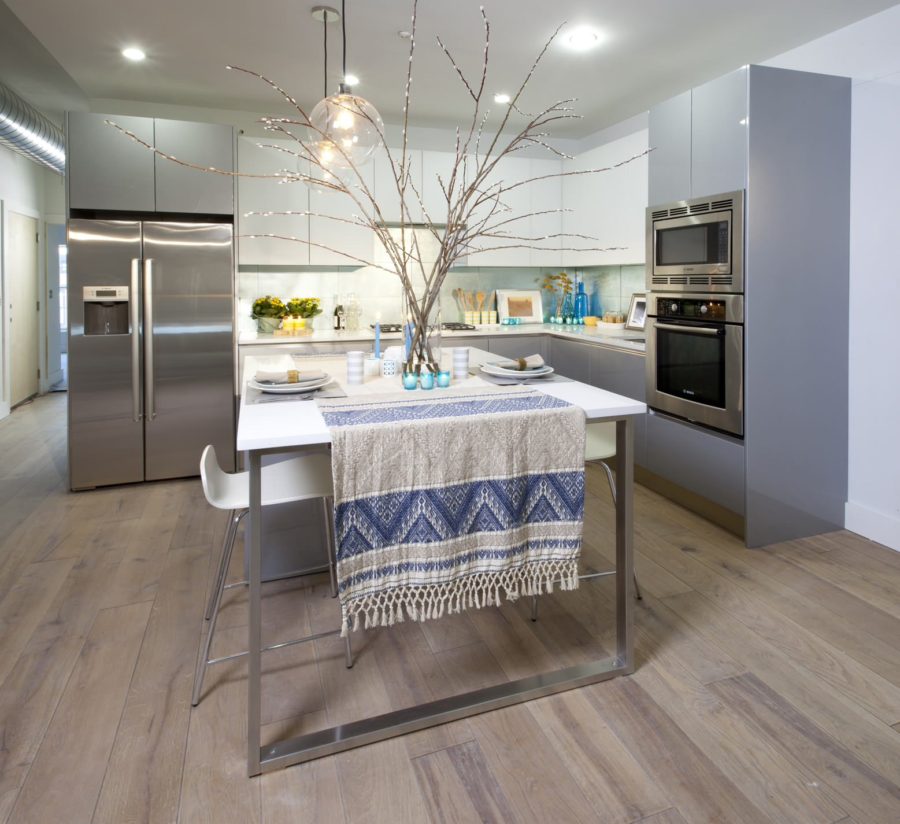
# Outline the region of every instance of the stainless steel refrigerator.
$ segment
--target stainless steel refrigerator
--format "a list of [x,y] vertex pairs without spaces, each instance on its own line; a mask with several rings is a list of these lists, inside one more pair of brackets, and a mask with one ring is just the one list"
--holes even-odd
[[234,468],[233,227],[229,224],[72,219],[68,224],[69,402],[69,472],[71,489],[198,475],[200,455],[206,444],[213,443],[223,467]]

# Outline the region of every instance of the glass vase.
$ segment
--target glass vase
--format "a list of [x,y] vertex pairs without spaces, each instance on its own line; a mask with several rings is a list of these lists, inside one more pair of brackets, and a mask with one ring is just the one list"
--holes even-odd
[[441,354],[441,303],[439,293],[428,306],[429,298],[424,295],[416,295],[414,304],[409,295],[404,295],[402,316],[404,320],[404,354],[406,371],[421,373],[426,372],[435,374],[440,370]]

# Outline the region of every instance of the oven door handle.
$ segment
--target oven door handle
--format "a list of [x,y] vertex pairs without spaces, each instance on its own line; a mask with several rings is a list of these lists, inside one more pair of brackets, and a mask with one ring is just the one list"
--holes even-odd
[[672,331],[692,333],[711,336],[724,336],[726,330],[717,328],[669,324],[656,322],[654,325],[656,329],[660,329]]

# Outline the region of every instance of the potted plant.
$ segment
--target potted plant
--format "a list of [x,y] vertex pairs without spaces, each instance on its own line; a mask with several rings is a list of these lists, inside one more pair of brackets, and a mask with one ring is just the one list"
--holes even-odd
[[258,332],[269,334],[274,333],[287,313],[287,309],[281,299],[269,295],[259,298],[254,301],[252,309],[252,317],[257,320]]
[[320,298],[298,298],[294,297],[289,300],[286,307],[287,314],[291,316],[294,320],[294,329],[305,329],[306,322],[322,312]]

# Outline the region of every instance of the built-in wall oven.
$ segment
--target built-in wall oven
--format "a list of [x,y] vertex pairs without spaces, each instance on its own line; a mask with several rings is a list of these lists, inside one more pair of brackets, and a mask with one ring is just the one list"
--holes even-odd
[[647,404],[652,408],[698,424],[743,437],[743,339],[744,303],[742,295],[683,293],[651,294],[648,298],[646,334],[647,388]]
[[712,196],[657,205],[647,209],[647,268],[646,283],[648,291],[690,291],[740,293],[744,291],[743,264],[744,192],[736,191]]

